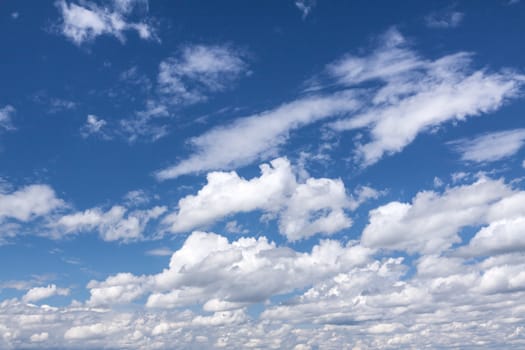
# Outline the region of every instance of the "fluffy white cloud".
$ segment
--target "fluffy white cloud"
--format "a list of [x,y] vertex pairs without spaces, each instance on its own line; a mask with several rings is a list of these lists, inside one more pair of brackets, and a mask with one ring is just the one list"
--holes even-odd
[[0,193],[0,222],[4,219],[15,219],[21,221],[28,221],[40,216],[46,215],[56,209],[62,207],[65,203],[57,197],[54,191],[50,186],[38,184],[40,185],[29,185],[10,193]]
[[371,105],[350,118],[333,123],[332,127],[339,131],[370,128],[370,141],[363,144],[358,144],[357,157],[364,165],[370,165],[378,161],[383,155],[399,152],[416,138],[419,133],[424,132],[450,121],[461,121],[469,117],[491,112],[501,107],[507,100],[516,96],[523,83],[523,76],[507,72],[491,73],[484,70],[473,71],[469,68],[470,55],[466,53],[459,53],[443,57],[433,61],[424,59],[408,48],[405,40],[396,30],[392,30],[384,37],[382,46],[369,56],[347,56],[329,67],[329,71],[340,83],[352,86],[367,81],[377,81],[383,85],[374,93]]
[[435,253],[449,248],[452,244],[460,242],[459,231],[462,227],[483,225],[499,219],[509,218],[518,213],[524,214],[522,207],[515,204],[522,197],[520,193],[516,193],[501,180],[494,180],[482,178],[472,184],[448,188],[441,194],[431,191],[420,192],[413,198],[411,203],[391,202],[369,212],[370,220],[362,235],[362,243],[368,247],[405,250],[412,252]]
[[461,154],[462,160],[477,162],[486,162],[497,161],[516,154],[525,143],[525,129],[515,129],[506,131],[492,132],[470,139],[463,139],[449,143]]
[[69,295],[69,289],[65,288],[57,288],[56,284],[52,284],[45,287],[36,287],[31,289],[23,296],[22,300],[28,303],[35,302],[44,299],[46,299],[53,296],[60,295],[64,296]]
[[49,225],[57,231],[53,234],[60,236],[85,231],[98,231],[102,239],[106,241],[113,241],[120,240],[126,242],[143,239],[143,232],[146,226],[151,220],[156,219],[166,212],[166,207],[162,206],[156,206],[147,210],[138,210],[128,211],[128,209],[120,205],[116,205],[104,212],[101,208],[94,208],[79,212],[62,216],[56,221]]
[[284,158],[277,158],[270,163],[261,165],[261,176],[248,180],[242,178],[235,172],[213,172],[208,174],[206,185],[200,189],[196,195],[189,195],[181,199],[178,204],[178,211],[166,217],[163,222],[168,224],[172,232],[182,232],[204,226],[222,218],[241,212],[248,212],[256,210],[261,210],[274,216],[279,216],[279,229],[289,240],[294,241],[309,237],[318,233],[331,234],[351,226],[352,222],[345,212],[346,209],[354,209],[360,203],[347,195],[344,184],[340,179],[314,178],[309,178],[303,183],[298,183],[296,177],[288,160]]
[[[488,348],[519,347],[525,340],[522,324],[525,319],[525,309],[522,301],[525,296],[525,259],[520,252],[476,260],[440,255],[424,255],[415,260],[382,255],[374,257],[374,252],[354,242],[345,246],[335,241],[323,241],[306,254],[270,243],[264,238],[243,238],[230,242],[225,237],[210,233],[194,232],[172,257],[169,267],[155,275],[116,274],[101,282],[90,281],[91,300],[86,304],[75,302],[71,306],[58,307],[29,305],[13,299],[0,302],[0,348],[30,347],[30,342],[38,342],[41,347],[96,348],[222,348],[241,349],[246,347],[303,349],[314,348],[343,348],[350,343],[364,349],[385,349],[405,347]],[[247,306],[277,295],[282,297],[293,289],[293,295],[284,301],[267,301],[260,316],[254,316],[247,312]],[[148,295],[145,309],[136,304],[131,307],[102,307],[98,306],[134,302],[143,295]],[[177,312],[162,310],[177,306]],[[202,305],[202,312],[196,311],[195,305]],[[416,272],[407,274],[412,265]]]
[[61,13],[62,18],[61,27],[61,33],[77,45],[92,41],[102,35],[107,35],[115,37],[123,43],[125,40],[124,32],[131,30],[136,31],[140,38],[145,39],[150,39],[154,37],[152,28],[146,21],[138,22],[131,22],[127,20],[127,17],[137,5],[141,5],[147,9],[147,1],[123,1],[119,0],[111,1],[107,6],[97,6],[94,2],[84,1],[80,4],[71,3],[61,0],[56,3]]
[[118,274],[101,282],[93,281],[88,285],[91,295],[89,305],[109,305],[116,303],[129,302],[145,294],[149,294],[146,306],[153,308],[169,308],[202,303],[205,309],[211,311],[220,311],[243,307],[246,304],[264,301],[273,295],[289,292],[310,285],[313,281],[345,269],[365,263],[371,255],[371,250],[352,243],[343,246],[339,242],[327,240],[313,247],[311,253],[300,253],[287,248],[278,247],[264,238],[241,238],[230,243],[225,237],[212,233],[194,232],[187,239],[181,248],[172,255],[169,268],[156,275],[144,276],[137,276],[129,274]]
[[524,251],[525,247],[525,235],[522,233],[525,232],[525,216],[519,216],[514,218],[498,220],[491,223],[487,226],[482,228],[472,239],[467,246],[463,247],[459,250],[462,254],[471,255],[493,255],[497,254]]
[[239,119],[228,126],[213,129],[202,135],[190,140],[191,145],[198,149],[195,154],[175,165],[157,172],[157,178],[163,180],[177,177],[181,175],[215,169],[231,168],[248,164],[255,160],[268,157],[276,153],[279,146],[286,142],[290,131],[323,119],[345,114],[356,109],[360,104],[354,91],[346,91],[329,96],[316,96],[306,97],[262,113]]
[[352,225],[352,220],[345,214],[345,208],[351,207],[351,202],[346,193],[345,187],[343,183],[339,178],[335,180],[323,178],[320,179],[308,178],[305,183],[297,185],[288,202],[284,211],[281,216],[279,224],[280,231],[291,241],[293,241],[312,236],[318,233],[331,234],[339,231]]
[[1,108],[0,109],[0,128],[2,128],[6,130],[11,130],[14,128],[12,124],[12,117],[15,112],[16,111],[14,107],[10,105],[8,105]]

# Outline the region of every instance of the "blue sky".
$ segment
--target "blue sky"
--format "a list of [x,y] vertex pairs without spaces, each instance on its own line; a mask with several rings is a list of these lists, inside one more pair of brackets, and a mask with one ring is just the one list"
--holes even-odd
[[3,48],[0,70],[0,288],[0,349],[120,349],[285,348],[289,349],[522,348],[524,343],[525,252],[525,124],[523,120],[525,82],[524,9],[521,1],[466,2],[422,1],[243,1],[65,0],[52,2],[5,1],[0,4],[0,42]]

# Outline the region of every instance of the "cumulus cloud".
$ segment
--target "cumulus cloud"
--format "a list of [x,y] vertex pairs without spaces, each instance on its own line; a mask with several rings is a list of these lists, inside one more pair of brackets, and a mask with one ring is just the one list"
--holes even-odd
[[492,132],[470,139],[462,139],[449,143],[455,150],[461,154],[461,160],[477,162],[488,162],[497,161],[511,156],[517,153],[525,143],[525,129],[514,129],[504,131]]
[[282,247],[278,247],[264,237],[258,238],[243,238],[230,242],[224,237],[213,233],[193,232],[186,240],[181,248],[172,255],[169,268],[155,275],[136,276],[131,274],[118,274],[110,277],[104,281],[91,281],[88,286],[91,294],[89,305],[110,305],[114,303],[129,302],[145,294],[149,294],[145,305],[151,308],[170,308],[199,303],[205,304],[207,310],[222,311],[241,307],[246,304],[264,301],[273,295],[289,292],[309,285],[312,281],[340,270],[365,263],[370,258],[371,250],[352,243],[346,245],[330,240],[326,240],[313,247],[310,253],[301,253]]
[[120,205],[116,205],[105,211],[97,207],[83,211],[65,215],[61,217],[50,225],[54,231],[54,235],[61,236],[80,232],[93,231],[98,231],[102,239],[106,241],[118,241],[128,242],[143,239],[143,232],[146,226],[150,221],[158,218],[166,211],[166,207],[162,206],[156,206],[150,209],[144,210],[136,210],[130,211],[126,208]]
[[[270,243],[264,238],[243,238],[230,242],[224,236],[195,231],[172,256],[169,267],[155,275],[116,274],[101,282],[90,281],[91,300],[87,303],[60,307],[28,305],[11,298],[0,303],[0,347],[22,346],[41,338],[42,345],[50,347],[67,344],[68,348],[145,348],[154,344],[158,349],[200,347],[242,349],[248,345],[260,348],[342,348],[349,343],[358,344],[361,348],[436,347],[448,348],[467,347],[477,344],[484,348],[518,347],[525,339],[521,326],[525,318],[522,301],[525,296],[525,260],[520,253],[507,253],[474,261],[465,258],[430,254],[406,260],[400,257],[375,256],[373,251],[355,243],[344,246],[335,241],[323,241],[309,252],[302,253]],[[284,302],[267,302],[259,317],[247,313],[247,305],[260,302],[272,295],[281,295],[291,290],[297,291]],[[145,310],[134,304],[133,309],[102,306],[133,302],[147,294]],[[162,312],[163,308],[177,308],[177,312]],[[202,306],[202,312],[196,311],[195,304]],[[34,337],[45,332],[51,336]],[[414,273],[406,274],[412,266]]]
[[[346,193],[345,187],[341,179],[309,178],[299,184],[289,161],[285,158],[278,158],[267,164],[261,165],[261,176],[248,180],[242,178],[235,172],[213,172],[208,174],[206,185],[200,189],[196,195],[189,195],[179,200],[177,212],[170,214],[164,219],[164,223],[169,225],[172,232],[184,232],[210,224],[218,220],[240,212],[248,212],[260,210],[269,214],[279,216],[279,227],[282,234],[292,241],[303,239],[319,233],[332,234],[350,226],[352,222],[344,210],[355,209],[359,202],[369,197],[354,199]],[[369,189],[374,195],[376,191]]]
[[14,219],[25,222],[52,212],[52,211],[65,205],[63,201],[57,197],[55,192],[50,186],[41,184],[35,184],[26,186],[10,193],[0,193],[0,222],[6,219]]
[[93,41],[98,37],[104,35],[113,36],[123,43],[125,40],[125,31],[135,31],[141,39],[150,39],[154,38],[154,34],[153,29],[146,19],[138,22],[131,22],[128,18],[135,8],[141,11],[147,10],[147,0],[124,1],[118,0],[111,1],[105,6],[101,6],[89,1],[84,1],[79,4],[69,3],[66,0],[56,1],[56,5],[60,11],[62,18],[60,25],[60,29],[61,33],[75,44],[80,46],[84,43]]
[[[519,238],[515,237],[516,233],[501,226],[508,220],[515,223],[514,219],[524,215],[523,203],[524,193],[513,189],[501,180],[494,180],[486,178],[482,178],[471,184],[448,188],[442,194],[432,191],[421,191],[412,199],[411,203],[405,203],[394,201],[372,210],[369,214],[369,223],[363,231],[362,242],[365,246],[373,248],[382,248],[430,254],[439,253],[450,248],[453,244],[462,242],[458,232],[465,227],[474,227],[491,224],[482,230],[471,243],[471,250],[481,252],[485,250],[493,253],[499,250],[512,250],[511,243],[519,244]],[[494,244],[497,239],[491,239],[492,233],[497,227],[500,244]],[[489,248],[486,244],[494,246]]]
[[65,296],[69,295],[69,289],[65,288],[57,288],[56,284],[52,284],[45,287],[36,287],[31,289],[23,296],[22,301],[29,303],[39,301],[53,296],[60,295]]

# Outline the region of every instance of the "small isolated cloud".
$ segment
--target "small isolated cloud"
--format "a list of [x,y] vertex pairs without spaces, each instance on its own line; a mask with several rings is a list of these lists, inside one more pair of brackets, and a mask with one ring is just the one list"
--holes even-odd
[[230,88],[232,83],[243,74],[248,73],[247,65],[240,51],[225,45],[189,45],[182,48],[179,54],[162,61],[159,66],[158,81],[158,90],[167,98],[171,104],[192,104],[206,99],[209,93],[221,91]]
[[124,1],[120,0],[109,1],[106,6],[101,6],[89,1],[82,1],[80,4],[70,3],[64,0],[56,1],[56,5],[60,11],[62,18],[60,25],[60,33],[79,46],[87,42],[91,42],[100,36],[104,35],[113,36],[123,43],[125,40],[124,32],[129,31],[135,31],[141,39],[151,39],[155,37],[153,29],[146,19],[136,22],[129,21],[128,18],[135,10],[140,11],[147,11],[148,4],[147,0]]
[[11,18],[15,20],[19,18],[19,16],[20,16],[18,12],[12,12],[11,14]]
[[57,288],[56,284],[52,284],[45,287],[36,287],[31,289],[23,296],[22,300],[27,303],[35,302],[44,299],[54,296],[59,295],[65,296],[69,295],[69,289],[63,288]]
[[170,249],[165,247],[160,248],[153,249],[146,251],[145,255],[156,256],[169,256],[173,254],[173,250]]
[[473,138],[454,141],[449,143],[455,150],[461,154],[461,159],[466,161],[479,162],[491,162],[496,161],[513,156],[515,154],[522,148],[525,143],[525,129],[515,129],[506,131],[492,132]]
[[464,14],[462,12],[446,10],[446,11],[435,12],[425,17],[425,22],[428,28],[454,28],[459,26],[464,18]]
[[62,111],[76,109],[77,105],[75,102],[68,100],[57,98],[51,98],[49,102],[50,108],[49,112],[52,113],[57,113]]
[[301,11],[303,19],[307,17],[316,4],[316,0],[295,0],[295,6]]
[[104,138],[109,138],[109,136],[105,133],[103,129],[108,123],[103,119],[101,119],[94,115],[91,114],[87,116],[86,122],[81,129],[81,133],[82,137],[86,138],[92,135],[98,135]]
[[2,108],[0,108],[0,128],[6,130],[13,130],[14,128],[12,124],[12,117],[16,111],[14,107],[10,105],[7,105]]

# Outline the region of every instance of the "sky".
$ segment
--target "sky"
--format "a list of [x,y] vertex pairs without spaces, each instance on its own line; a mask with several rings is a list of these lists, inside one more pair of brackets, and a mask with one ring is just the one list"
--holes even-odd
[[521,349],[525,347],[525,42],[525,4],[517,0],[472,1],[286,0],[251,1],[73,0],[40,1],[0,1],[0,316],[0,349],[423,349]]

